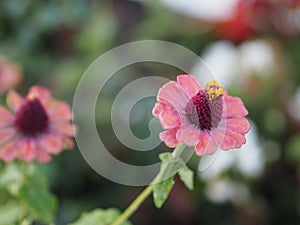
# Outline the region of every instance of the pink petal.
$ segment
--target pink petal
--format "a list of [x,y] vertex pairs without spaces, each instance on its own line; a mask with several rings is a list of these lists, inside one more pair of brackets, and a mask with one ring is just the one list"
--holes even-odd
[[44,105],[50,100],[51,96],[51,92],[47,89],[43,87],[37,86],[32,86],[29,91],[28,96],[31,96],[32,95],[38,98]]
[[47,112],[52,120],[63,120],[70,121],[72,118],[72,113],[70,108],[69,105],[64,102],[58,101],[49,101],[47,105]]
[[187,125],[189,126],[184,126],[180,128],[176,134],[176,137],[179,142],[183,142],[185,144],[190,147],[194,146],[199,142],[200,130],[195,127],[191,125]]
[[224,150],[234,149],[237,148],[241,148],[244,143],[245,145],[246,141],[245,136],[239,133],[234,132],[230,130],[226,129],[225,132],[220,130],[221,131],[215,132],[212,135],[212,136],[217,144]]
[[73,149],[74,147],[74,141],[70,138],[67,137],[63,139],[63,149]]
[[7,104],[11,110],[14,110],[12,111],[17,112],[19,108],[20,108],[22,104],[24,99],[23,98],[23,97],[16,92],[17,91],[12,90],[10,91],[9,92],[7,96]]
[[157,102],[154,107],[152,111],[152,114],[154,117],[158,117],[160,114],[162,110],[163,104],[158,102]]
[[8,126],[13,124],[14,117],[13,116],[9,111],[1,106],[0,107],[0,126]]
[[177,76],[177,81],[178,83],[188,95],[191,98],[197,94],[201,88],[198,82],[195,78],[194,76],[188,75],[181,75]]
[[180,125],[180,118],[177,112],[175,111],[169,110],[166,110],[162,111],[159,117],[159,118],[162,128],[167,129],[177,127]]
[[69,136],[74,136],[74,127],[71,123],[67,122],[63,122],[61,123],[54,123],[52,126],[53,133],[54,132],[60,132],[58,133],[63,134]]
[[234,147],[235,148],[241,148],[246,142],[245,134],[242,134],[234,132],[229,131],[225,133],[225,135],[229,135],[236,140]]
[[161,88],[158,93],[157,97],[157,101],[162,103],[173,107],[179,112],[183,111],[185,109],[187,102],[188,104],[189,99],[187,95],[184,91],[181,86],[174,81],[170,81]]
[[36,144],[34,139],[26,138],[22,138],[24,139],[19,139],[17,144],[18,150],[18,158],[27,162],[31,161],[35,159],[37,155],[37,151]]
[[0,65],[1,69],[0,84],[0,91],[1,93],[6,91],[17,86],[20,82],[22,77],[22,72],[19,66],[12,62],[10,62],[5,59],[1,56],[0,57]]
[[2,128],[4,129],[0,129],[0,144],[12,138],[16,135],[16,130],[13,128]]
[[214,142],[213,140],[208,133],[204,132],[201,132],[200,137],[199,136],[200,141],[198,143],[195,147],[196,154],[200,156],[202,156],[208,154],[212,154],[216,151],[218,147],[217,146]]
[[218,147],[222,147],[221,146],[225,137],[225,127],[219,128],[215,129],[210,131],[209,135],[211,139]]
[[235,139],[232,136],[228,135],[226,136],[224,136],[223,143],[222,141],[221,148],[224,150],[234,149],[236,145],[237,144]]
[[174,128],[172,129],[171,129],[164,131],[159,134],[160,139],[165,143],[168,147],[173,148],[177,146],[179,142],[178,141],[176,138],[176,134],[178,130],[178,128]]
[[43,136],[41,142],[40,141],[42,147],[45,149],[43,150],[49,152],[47,153],[58,154],[62,149],[62,137],[56,135],[50,134]]
[[5,145],[1,146],[0,151],[0,158],[6,162],[10,162],[15,159],[16,155],[16,142],[14,139],[13,141],[7,142]]
[[232,97],[227,95],[225,96],[224,97],[226,109],[226,116],[227,118],[234,117],[243,117],[249,114],[243,103],[241,99],[237,97]]
[[157,102],[154,107],[152,111],[153,116],[158,117],[162,111],[169,110],[175,111],[174,107],[173,107],[169,105],[164,104],[159,102]]
[[51,161],[52,157],[46,152],[44,150],[39,143],[37,150],[37,156],[36,158],[37,162],[41,163],[45,163]]
[[239,133],[243,133],[243,134],[247,133],[250,129],[250,122],[245,118],[230,118],[226,120],[226,128],[235,132]]

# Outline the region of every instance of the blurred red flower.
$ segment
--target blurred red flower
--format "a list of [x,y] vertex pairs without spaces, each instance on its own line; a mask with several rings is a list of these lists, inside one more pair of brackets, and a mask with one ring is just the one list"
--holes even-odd
[[233,11],[233,14],[227,19],[223,21],[221,21],[216,25],[216,29],[215,31],[218,36],[222,38],[224,38],[230,40],[235,43],[238,44],[247,40],[252,37],[255,33],[255,31],[252,26],[251,21],[251,16],[252,12],[247,6],[249,5],[243,0],[238,3]]
[[239,0],[235,7],[231,16],[227,19],[220,21],[215,24],[215,34],[219,37],[229,40],[236,44],[239,44],[251,38],[263,33],[274,32],[287,36],[294,36],[300,34],[300,29],[298,21],[300,20],[299,10],[300,4],[300,0],[284,0],[280,1],[264,0]]

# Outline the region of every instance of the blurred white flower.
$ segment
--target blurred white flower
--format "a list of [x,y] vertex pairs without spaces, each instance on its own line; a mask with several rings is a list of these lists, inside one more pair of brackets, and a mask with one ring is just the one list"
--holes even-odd
[[235,167],[243,176],[250,178],[254,178],[258,176],[263,172],[265,164],[265,159],[264,155],[262,151],[262,146],[258,138],[256,130],[252,123],[252,127],[250,131],[246,136],[247,143],[240,149],[232,150],[226,152],[221,150],[218,156],[208,169],[203,172],[198,173],[199,178],[205,180],[207,184],[205,192],[208,198],[212,201],[217,202],[221,202],[230,201],[236,204],[239,204],[249,200],[250,194],[247,186],[240,182],[230,180],[221,176],[222,174],[230,169]]
[[273,70],[275,66],[275,62],[274,53],[272,46],[270,43],[264,40],[256,40],[252,41],[248,41],[244,43],[239,47],[241,63],[241,67],[244,73],[242,74],[250,74],[253,72],[258,75],[263,76],[269,75]]
[[[231,42],[227,41],[219,41],[207,47],[203,54],[201,58],[207,63],[216,79],[226,88],[232,83],[236,74],[238,74],[239,58],[238,50]],[[197,63],[192,70],[192,74],[198,77],[200,77],[207,72],[207,68],[201,63]]]
[[218,21],[223,20],[229,18],[232,14],[235,7],[238,1],[239,0],[220,0],[216,1],[198,0],[160,0],[167,6],[181,14],[205,20],[214,21]]
[[226,201],[230,201],[237,204],[242,203],[248,200],[249,196],[249,191],[246,186],[240,183],[233,182],[227,179],[220,179],[209,183],[209,184],[206,189],[206,194],[209,199],[214,202],[217,202],[221,203]]
[[[227,88],[234,84],[245,84],[247,81],[253,74],[261,76],[272,74],[276,67],[274,52],[271,44],[264,40],[255,40],[251,41],[248,41],[238,46],[233,45],[230,41],[220,41],[208,46],[201,57],[210,67],[215,78]],[[202,63],[197,63],[192,70],[192,74],[196,76],[204,76],[206,68]]]

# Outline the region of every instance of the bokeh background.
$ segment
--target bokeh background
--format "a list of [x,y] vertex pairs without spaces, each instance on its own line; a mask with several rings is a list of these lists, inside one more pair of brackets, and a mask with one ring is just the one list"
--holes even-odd
[[[216,78],[228,89],[230,94],[241,97],[249,111],[252,128],[247,137],[247,144],[241,149],[222,153],[208,170],[196,176],[194,192],[189,192],[178,179],[167,202],[161,210],[156,209],[149,198],[131,219],[133,224],[150,225],[156,224],[193,225],[197,224],[206,225],[300,225],[300,60],[300,0],[151,0],[135,1],[125,0],[99,1],[87,0],[59,1],[1,0],[0,5],[0,54],[13,63],[17,64],[23,75],[23,80],[18,85],[18,90],[24,94],[30,86],[36,84],[46,86],[52,90],[55,96],[71,103],[77,84],[87,67],[99,56],[114,47],[131,41],[154,39],[168,41],[179,44],[193,51],[207,62],[213,71]],[[103,178],[91,169],[76,148],[72,151],[65,151],[50,163],[39,166],[48,178],[52,191],[58,196],[59,204],[57,215],[57,225],[66,224],[77,219],[82,212],[98,208],[118,207],[123,210],[143,188],[119,185]],[[154,63],[145,63],[127,68],[111,79],[101,93],[102,97],[97,106],[96,121],[104,143],[114,156],[123,161],[138,165],[150,164],[158,161],[157,157],[160,152],[169,150],[162,144],[154,151],[139,153],[127,149],[115,138],[110,121],[110,112],[113,100],[120,90],[129,82],[139,77],[157,75],[173,79],[181,72],[170,66]],[[132,130],[140,138],[147,137],[149,133],[147,126],[155,99],[147,98],[135,106],[132,111]],[[194,170],[198,168],[199,158],[194,156],[188,165]],[[196,64],[193,71],[200,73],[203,68]],[[1,98],[2,103],[6,94],[4,89]]]

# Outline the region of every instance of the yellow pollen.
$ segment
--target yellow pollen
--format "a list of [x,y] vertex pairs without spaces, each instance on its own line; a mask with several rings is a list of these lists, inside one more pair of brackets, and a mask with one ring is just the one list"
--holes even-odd
[[32,94],[31,94],[28,96],[28,100],[32,102],[33,101],[34,101],[36,97]]
[[205,90],[209,97],[209,100],[213,100],[220,96],[224,95],[223,88],[215,79],[214,81],[210,81],[205,87]]

